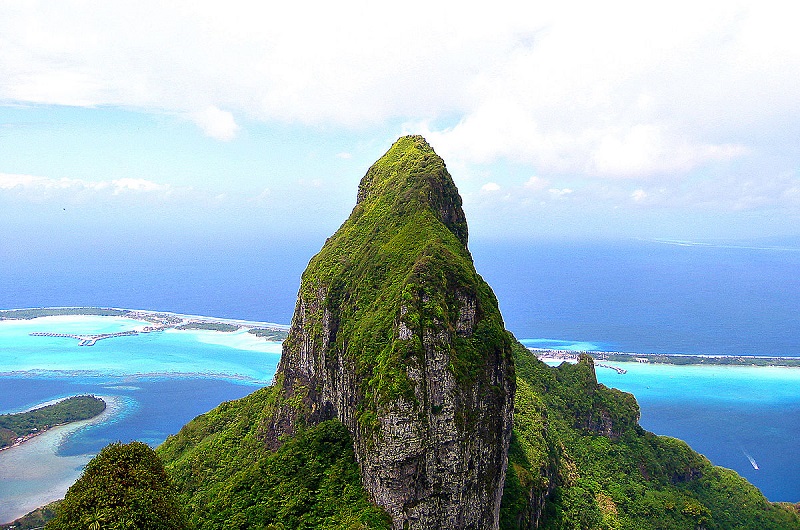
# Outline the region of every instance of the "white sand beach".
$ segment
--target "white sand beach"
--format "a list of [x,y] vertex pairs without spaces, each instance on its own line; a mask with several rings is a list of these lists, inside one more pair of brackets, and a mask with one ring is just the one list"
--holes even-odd
[[106,402],[106,410],[95,418],[52,428],[18,446],[13,447],[0,452],[0,494],[4,500],[0,508],[0,524],[10,522],[43,505],[62,498],[68,489],[80,476],[84,467],[94,455],[61,456],[57,454],[60,444],[70,435],[90,425],[102,423],[110,420],[123,411],[125,406],[123,401],[114,396],[99,396]]

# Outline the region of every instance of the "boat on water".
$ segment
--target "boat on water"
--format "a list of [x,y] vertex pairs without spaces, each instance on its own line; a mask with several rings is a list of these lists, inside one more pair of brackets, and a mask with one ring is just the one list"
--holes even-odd
[[747,453],[743,451],[745,455],[751,464],[754,470],[759,470],[759,468],[756,462],[752,456]]

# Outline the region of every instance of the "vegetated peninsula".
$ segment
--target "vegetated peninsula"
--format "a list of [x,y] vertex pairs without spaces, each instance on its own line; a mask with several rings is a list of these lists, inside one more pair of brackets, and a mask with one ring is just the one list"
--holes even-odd
[[21,444],[55,426],[90,419],[102,413],[106,407],[106,403],[100,398],[89,395],[74,396],[55,403],[20,413],[0,415],[0,450]]
[[[188,527],[198,529],[532,529],[731,529],[800,529],[800,519],[792,507],[770,503],[737,473],[716,467],[681,441],[648,433],[638,425],[639,411],[634,396],[597,384],[592,357],[582,355],[576,364],[550,368],[505,331],[492,291],[475,271],[467,246],[467,228],[457,191],[443,162],[422,137],[400,138],[362,179],[352,215],[328,241],[303,274],[296,309],[274,385],[217,408],[191,421],[156,450],[174,487]],[[104,526],[113,527],[129,512],[84,483],[69,490],[65,502],[73,519],[85,517],[79,506],[104,514]],[[116,472],[110,463],[96,468],[112,479]],[[54,521],[46,528],[63,528]]]

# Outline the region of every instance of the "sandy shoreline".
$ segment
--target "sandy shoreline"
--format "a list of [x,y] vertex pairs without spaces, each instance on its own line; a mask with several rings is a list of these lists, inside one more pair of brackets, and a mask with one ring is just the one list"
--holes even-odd
[[[117,398],[109,396],[93,396],[102,400],[105,404],[104,410],[97,415],[86,420],[82,420],[54,425],[48,428],[24,436],[21,441],[17,441],[11,445],[0,448],[0,451],[5,451],[21,445],[56,428],[70,425],[75,423],[88,422],[87,425],[91,425],[93,420],[101,419],[111,406],[110,402],[120,401]],[[71,396],[67,396],[49,400],[19,411],[4,413],[2,414],[22,414],[53,405],[60,403],[74,397],[80,396],[82,394],[78,394]]]
[[[288,331],[290,327],[289,325],[267,322],[197,315],[191,315],[165,311],[108,307],[99,308],[95,307],[65,306],[67,307],[17,308],[0,310],[0,322],[5,321],[31,320],[31,317],[15,317],[13,313],[28,311],[45,313],[50,310],[61,310],[76,311],[76,313],[60,315],[47,315],[37,316],[32,318],[54,318],[68,319],[72,317],[88,317],[107,316],[113,318],[143,319],[143,322],[150,322],[154,319],[172,318],[178,321],[178,325],[182,323],[197,322],[202,322],[228,324],[251,328],[265,328]],[[95,312],[99,310],[119,311],[120,315],[100,315]],[[79,312],[85,310],[85,315]]]
[[[106,409],[99,415],[93,418],[51,428],[19,445],[10,447],[0,453],[0,483],[5,482],[4,487],[3,503],[0,507],[0,522],[4,524],[12,521],[41,506],[62,498],[68,489],[79,477],[84,467],[94,455],[58,456],[58,448],[70,436],[84,428],[109,421],[125,409],[124,401],[116,396],[103,395],[98,397],[106,401]],[[42,482],[47,482],[47,488],[42,488]]]

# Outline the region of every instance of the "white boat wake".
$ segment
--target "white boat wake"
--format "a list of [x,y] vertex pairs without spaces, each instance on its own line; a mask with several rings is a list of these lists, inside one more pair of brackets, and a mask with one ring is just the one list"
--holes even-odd
[[754,470],[759,470],[759,468],[754,458],[743,449],[742,450],[743,454],[744,454],[751,464]]

